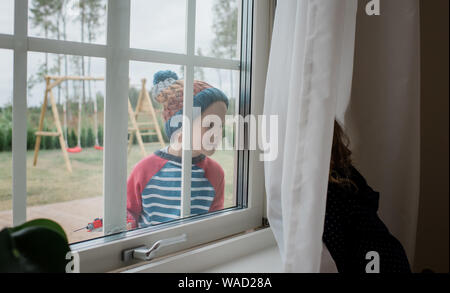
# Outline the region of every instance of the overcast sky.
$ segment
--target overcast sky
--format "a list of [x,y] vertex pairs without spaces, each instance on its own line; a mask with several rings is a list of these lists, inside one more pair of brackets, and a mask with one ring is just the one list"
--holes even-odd
[[[185,53],[185,44],[186,0],[132,0],[131,15],[131,30],[130,39],[131,47],[180,53]],[[212,29],[213,18],[212,9],[215,0],[197,0],[196,35],[196,49],[200,48],[203,54],[208,56],[210,51],[210,44],[214,37]],[[0,75],[0,107],[11,102],[12,91],[13,59],[12,51],[0,49],[0,62],[1,66]],[[139,62],[130,62],[130,78],[132,84],[138,84],[142,78],[147,78],[149,90],[154,76],[157,71],[170,69],[179,74],[181,69],[179,65],[156,64]],[[237,71],[233,73],[234,95],[230,94],[231,88],[230,83],[231,77],[230,71],[224,70],[204,69],[205,81],[216,87],[220,87],[229,96],[236,96],[239,75]],[[0,33],[9,34],[13,32],[13,0],[0,0]],[[68,41],[81,41],[80,24],[76,19],[77,11],[72,8],[69,12],[71,19],[68,28]],[[28,94],[28,105],[33,106],[39,105],[43,102],[44,81],[37,83]],[[45,54],[41,53],[30,52],[28,63],[28,77],[34,76],[38,69],[39,65],[44,63]],[[92,58],[92,76],[105,76],[105,60],[101,58]],[[99,34],[96,43],[105,44],[106,16],[101,18],[102,28],[98,30]],[[44,33],[29,23],[29,35],[42,37]],[[104,82],[97,82],[93,88],[94,92],[100,91],[104,93]],[[55,64],[56,55],[49,54],[50,63]],[[73,66],[69,70],[69,74],[78,75]]]

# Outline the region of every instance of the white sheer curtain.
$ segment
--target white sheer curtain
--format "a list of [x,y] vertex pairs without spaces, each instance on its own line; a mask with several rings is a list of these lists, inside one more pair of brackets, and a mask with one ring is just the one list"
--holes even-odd
[[285,272],[319,272],[321,263],[322,239],[333,131],[333,125],[337,109],[345,109],[350,95],[352,76],[357,0],[332,1],[328,0],[279,0],[277,5],[269,64],[265,98],[264,115],[278,115],[279,156],[275,161],[265,162],[265,178],[268,201],[268,218],[278,244]]

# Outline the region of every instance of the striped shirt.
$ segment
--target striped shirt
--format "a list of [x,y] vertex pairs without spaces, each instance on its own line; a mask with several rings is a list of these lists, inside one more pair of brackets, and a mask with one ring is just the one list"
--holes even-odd
[[[182,180],[181,175],[182,170],[181,165],[181,158],[173,156],[162,150],[160,150],[138,163],[133,170],[128,180],[127,189],[127,217],[133,228],[160,224],[166,222],[175,220],[180,218],[181,206],[181,184]],[[210,158],[201,155],[197,157],[193,158],[192,164],[191,183],[191,215],[197,215],[206,213],[217,210],[223,209],[224,193],[224,176],[223,171],[219,164]]]

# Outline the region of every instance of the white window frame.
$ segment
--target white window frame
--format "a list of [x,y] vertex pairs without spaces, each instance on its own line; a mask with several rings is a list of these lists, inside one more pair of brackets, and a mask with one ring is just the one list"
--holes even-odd
[[[14,35],[0,34],[0,48],[14,50],[13,126],[13,225],[18,225],[26,221],[26,182],[27,88],[27,52],[37,52],[97,57],[106,59],[106,79],[104,153],[104,232],[109,236],[71,245],[72,250],[77,252],[80,258],[80,272],[102,272],[114,270],[138,262],[124,263],[121,259],[121,252],[126,249],[143,245],[149,246],[158,240],[186,234],[188,241],[162,249],[157,256],[161,256],[187,249],[261,226],[264,210],[264,180],[263,163],[259,161],[259,151],[247,151],[242,153],[243,159],[248,161],[247,167],[248,180],[246,180],[247,200],[244,208],[235,208],[190,219],[182,219],[177,222],[125,232],[126,228],[126,198],[127,164],[127,148],[128,122],[127,101],[123,97],[128,96],[129,68],[130,61],[137,61],[184,65],[186,79],[185,88],[185,114],[192,114],[192,108],[186,105],[192,105],[192,85],[195,66],[235,70],[251,70],[251,86],[247,83],[247,91],[252,96],[246,112],[256,115],[262,114],[266,72],[269,52],[271,0],[245,0],[253,27],[251,44],[253,48],[241,48],[253,56],[247,64],[232,60],[199,56],[194,55],[195,38],[186,37],[186,54],[178,54],[131,48],[129,44],[130,34],[130,0],[108,0],[107,43],[103,45],[28,37],[28,0],[15,0]],[[195,35],[195,26],[196,0],[187,0],[187,34]],[[183,168],[189,170],[192,155],[190,151],[183,150]],[[183,184],[183,195],[190,194],[190,184]],[[183,183],[190,182],[188,176],[184,176]],[[246,132],[250,131],[254,127],[247,127]],[[192,128],[182,130],[192,132]]]

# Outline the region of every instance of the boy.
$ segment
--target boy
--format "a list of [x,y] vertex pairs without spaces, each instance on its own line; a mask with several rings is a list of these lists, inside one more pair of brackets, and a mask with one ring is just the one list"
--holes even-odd
[[[177,145],[181,144],[182,139],[180,118],[182,114],[184,82],[172,71],[160,71],[154,75],[152,98],[163,105],[163,115],[165,122],[165,131],[171,142],[170,146],[158,151],[139,162],[134,168],[127,182],[127,221],[130,228],[144,227],[174,220],[180,218],[181,188],[181,149]],[[205,128],[204,118],[212,116],[220,118],[222,125],[228,108],[228,98],[219,90],[202,81],[194,81],[194,107],[201,109],[201,115],[193,118],[193,138],[191,194],[191,216],[223,209],[224,203],[224,172],[220,165],[209,157],[214,153],[215,144],[211,144],[210,140],[204,141],[205,133],[214,126],[210,124]],[[198,142],[203,142],[200,147]]]

